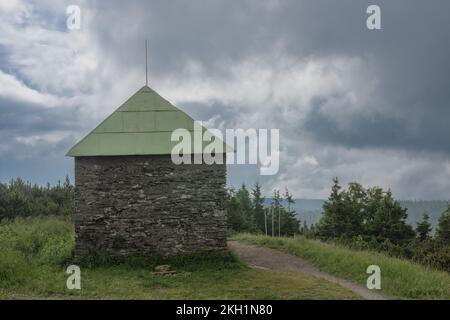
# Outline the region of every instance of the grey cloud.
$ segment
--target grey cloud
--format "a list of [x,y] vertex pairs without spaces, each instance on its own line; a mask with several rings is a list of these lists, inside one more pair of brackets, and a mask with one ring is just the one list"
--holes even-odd
[[[2,138],[0,152],[0,158],[12,161],[19,158],[29,158],[47,156],[52,154],[62,156],[75,141],[76,132],[82,129],[82,122],[77,112],[77,108],[62,107],[46,108],[30,104],[8,100],[0,98],[0,135]],[[48,141],[41,136],[47,134],[54,134],[55,140]],[[33,138],[32,143],[27,144],[19,139]],[[61,133],[72,133],[59,137],[57,136]],[[1,169],[4,170],[6,166]]]
[[373,147],[417,151],[424,151],[450,153],[450,148],[448,119],[450,119],[450,110],[446,110],[444,114],[439,112],[422,115],[416,115],[421,118],[411,120],[395,118],[388,115],[373,115],[369,116],[359,115],[349,115],[351,119],[348,126],[342,127],[335,121],[331,118],[324,115],[317,111],[313,111],[309,116],[304,126],[298,130],[299,134],[304,134],[322,144],[339,145],[350,147],[363,148]]
[[[270,52],[279,44],[285,54],[299,58],[345,56],[367,59],[379,78],[374,104],[383,104],[383,110],[393,110],[384,113],[377,119],[367,119],[356,114],[352,119],[353,129],[365,128],[364,132],[356,137],[349,132],[337,132],[332,122],[313,113],[307,129],[324,128],[325,132],[320,133],[320,141],[358,146],[362,144],[378,146],[384,137],[386,143],[406,148],[429,148],[431,141],[450,134],[450,126],[432,125],[434,121],[450,116],[450,90],[445,89],[450,81],[450,52],[448,20],[449,1],[437,1],[432,5],[423,1],[377,1],[382,9],[382,31],[370,31],[365,27],[366,9],[372,1],[278,1],[279,5],[265,6],[259,1],[204,1],[133,1],[125,3],[120,1],[107,2],[96,1],[95,19],[92,27],[101,46],[119,63],[137,70],[142,67],[143,39],[148,38],[150,42],[150,67],[154,77],[179,74],[188,60],[200,61],[208,73],[217,77],[226,76],[230,66],[246,58]],[[448,144],[438,140],[430,148],[450,151]],[[416,123],[416,132],[407,133],[410,122]],[[327,126],[332,131],[327,135]]]
[[60,130],[76,130],[80,128],[80,120],[77,108],[75,107],[61,107],[43,108],[42,106],[0,98],[0,132],[4,133],[11,132],[28,135],[46,132]]
[[[244,0],[240,1],[213,0],[207,1],[80,1],[81,10],[85,7],[92,41],[91,48],[98,58],[99,72],[111,69],[114,77],[105,81],[118,81],[126,74],[143,74],[143,41],[148,38],[150,47],[150,85],[157,84],[160,79],[189,79],[185,66],[190,61],[199,62],[207,81],[226,82],[231,78],[229,70],[243,61],[264,56],[264,63],[276,65],[279,58],[285,56],[301,61],[333,59],[337,57],[362,59],[377,83],[369,98],[356,108],[342,109],[339,117],[325,113],[321,105],[326,101],[333,103],[333,98],[324,93],[312,101],[311,108],[294,104],[285,106],[267,105],[252,125],[282,128],[281,136],[290,147],[298,142],[298,148],[289,148],[282,157],[297,158],[308,152],[312,154],[318,153],[319,166],[315,168],[300,168],[297,173],[302,180],[293,186],[300,188],[302,183],[315,190],[328,189],[328,181],[335,175],[342,175],[344,179],[352,180],[361,178],[366,184],[379,183],[375,176],[364,176],[364,168],[372,164],[371,154],[353,159],[341,154],[334,156],[332,147],[341,146],[347,150],[386,150],[405,159],[422,159],[408,170],[398,172],[392,178],[389,171],[391,164],[379,158],[379,174],[403,197],[422,195],[429,198],[450,193],[445,165],[439,165],[450,152],[450,127],[447,123],[450,118],[450,91],[447,87],[450,82],[450,30],[448,26],[450,2],[443,0],[430,2],[401,0],[397,1],[379,0],[375,2],[382,8],[382,31],[370,31],[365,28],[366,8],[372,1],[285,0],[281,1]],[[87,131],[77,108],[63,108],[45,109],[0,99],[0,134],[11,139],[18,136],[58,131],[74,132]],[[229,126],[240,125],[256,111],[214,100],[210,103],[179,103],[181,108],[197,119],[206,120],[216,115]],[[232,184],[240,184],[241,179],[252,182],[256,179],[253,171],[237,167],[230,170]],[[7,58],[9,49],[0,47],[0,68],[10,74]],[[292,162],[281,159],[281,177],[296,169]],[[61,25],[60,18],[53,17],[54,10],[42,10],[54,24]],[[62,150],[72,144],[68,137],[51,148]],[[283,110],[298,111],[287,120]],[[342,169],[342,162],[350,162],[351,168]],[[422,172],[436,180],[435,184],[423,176]],[[320,155],[322,149],[327,149],[332,154]],[[267,181],[276,182],[276,177],[266,177]],[[97,91],[85,90],[95,96]],[[99,88],[86,83],[87,88]],[[13,166],[2,163],[4,168]],[[417,181],[424,181],[420,188]],[[40,145],[41,150],[50,151]]]

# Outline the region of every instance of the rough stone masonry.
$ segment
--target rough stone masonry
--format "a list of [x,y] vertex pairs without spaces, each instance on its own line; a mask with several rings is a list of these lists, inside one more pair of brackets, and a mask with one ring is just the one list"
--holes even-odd
[[75,256],[84,256],[104,254],[110,256],[139,256],[157,254],[166,256],[195,254],[226,249],[226,216],[224,208],[226,193],[226,164],[208,164],[174,165],[169,155],[142,155],[140,156],[96,156],[75,158],[75,197],[76,201],[75,224],[76,239]]

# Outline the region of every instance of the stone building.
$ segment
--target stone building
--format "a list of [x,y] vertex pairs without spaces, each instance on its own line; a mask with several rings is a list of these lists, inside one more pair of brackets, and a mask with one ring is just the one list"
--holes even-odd
[[195,128],[193,119],[164,99],[148,86],[144,86],[69,151],[67,155],[75,158],[75,226],[76,238],[75,255],[141,256],[154,254],[167,255],[187,255],[226,249],[226,218],[224,207],[226,176],[226,164],[173,164],[171,157],[171,151],[176,142],[171,142],[171,135],[174,129],[183,128],[192,132]]

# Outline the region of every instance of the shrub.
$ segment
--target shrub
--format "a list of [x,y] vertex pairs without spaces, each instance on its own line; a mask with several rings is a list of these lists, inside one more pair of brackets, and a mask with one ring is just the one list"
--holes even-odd
[[50,241],[46,242],[42,249],[40,253],[39,261],[43,264],[54,265],[67,265],[70,261],[72,257],[72,254],[74,243],[72,239],[66,237],[66,238],[59,239],[55,238]]

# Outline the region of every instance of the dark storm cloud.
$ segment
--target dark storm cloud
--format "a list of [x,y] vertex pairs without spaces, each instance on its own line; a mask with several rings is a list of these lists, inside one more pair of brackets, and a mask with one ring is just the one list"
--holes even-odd
[[[50,154],[58,154],[62,157],[67,150],[74,142],[75,138],[69,135],[58,137],[59,133],[75,132],[79,131],[81,122],[76,109],[67,107],[61,108],[56,107],[44,109],[38,106],[28,103],[18,102],[2,98],[0,100],[0,135],[2,139],[0,151],[0,159],[12,161],[12,159],[24,157],[28,158],[35,156],[46,156]],[[55,135],[57,141],[47,141],[40,136],[51,134]],[[30,144],[24,143],[25,139],[33,139]],[[5,170],[6,166],[1,169]]]
[[352,114],[350,127],[342,129],[337,120],[323,117],[316,112],[311,113],[306,130],[320,141],[358,147],[382,146],[404,148],[450,151],[450,146],[444,139],[450,135],[450,128],[443,119],[450,119],[450,92],[447,88],[450,83],[450,30],[448,26],[450,3],[444,0],[431,3],[424,1],[376,1],[382,11],[382,31],[369,31],[366,27],[366,8],[374,1],[285,1],[115,1],[109,2],[97,1],[94,26],[99,43],[118,61],[137,70],[142,67],[142,40],[148,38],[150,42],[150,61],[151,73],[156,76],[179,72],[188,60],[200,61],[205,68],[207,73],[226,76],[229,67],[246,58],[272,51],[278,44],[285,54],[303,59],[341,56],[360,57],[367,60],[377,76],[376,95],[370,105],[359,108],[382,108],[382,114],[374,117],[363,114]]
[[16,133],[29,135],[52,131],[63,130],[73,130],[79,128],[79,122],[77,108],[61,107],[55,107],[43,109],[42,107],[28,103],[14,101],[3,98],[0,98],[0,130],[1,134]]
[[266,41],[273,41],[272,33],[268,31],[275,22],[264,7],[264,3],[253,1],[176,1],[132,1],[125,3],[121,1],[115,1],[106,3],[102,1],[97,2],[94,26],[99,42],[105,47],[112,47],[111,54],[116,56],[118,60],[133,64],[137,67],[141,67],[143,42],[145,38],[149,39],[150,59],[151,72],[166,72],[179,69],[187,60],[197,59],[210,66],[214,65],[218,60],[238,60],[260,49],[267,49],[273,44]]
[[352,118],[348,125],[343,128],[338,126],[338,123],[332,119],[316,111],[312,112],[304,125],[297,133],[307,135],[320,144],[341,145],[360,148],[369,147],[397,149],[404,149],[414,151],[426,151],[450,153],[450,141],[448,137],[449,128],[450,110],[441,113],[437,110],[423,115],[415,114],[421,117],[416,120],[414,124],[404,119],[391,117],[388,115],[375,115],[368,117],[361,115],[351,115]]

